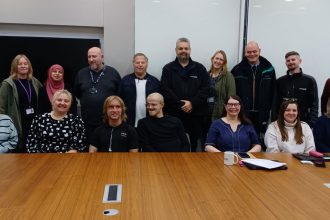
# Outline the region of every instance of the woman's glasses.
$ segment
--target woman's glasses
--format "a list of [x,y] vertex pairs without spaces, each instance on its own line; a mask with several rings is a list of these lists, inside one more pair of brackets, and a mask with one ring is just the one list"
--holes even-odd
[[240,103],[227,103],[227,105],[226,103],[227,107],[235,107],[236,108],[240,106]]

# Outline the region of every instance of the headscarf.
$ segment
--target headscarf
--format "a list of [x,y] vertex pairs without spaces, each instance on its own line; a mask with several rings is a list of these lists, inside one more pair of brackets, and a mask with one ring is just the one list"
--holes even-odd
[[[48,77],[45,83],[45,85],[48,97],[50,101],[52,100],[54,93],[58,90],[64,89],[64,70],[62,66],[58,64],[53,64],[48,70]],[[62,80],[58,81],[53,80],[52,75],[51,77],[52,72],[56,71],[57,69],[63,73],[63,77]]]

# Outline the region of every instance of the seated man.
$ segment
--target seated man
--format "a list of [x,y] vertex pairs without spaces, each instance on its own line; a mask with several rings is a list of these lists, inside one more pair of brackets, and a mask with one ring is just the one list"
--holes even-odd
[[127,117],[125,111],[125,106],[123,101],[120,97],[116,96],[110,96],[105,100],[103,108],[104,123],[95,130],[91,137],[90,141],[89,152],[119,152],[138,152],[138,136],[135,130],[135,128],[129,125],[125,122]]
[[0,114],[0,153],[4,153],[9,152],[14,149],[15,149],[18,141],[17,131],[12,120],[11,119],[8,115]]
[[147,98],[147,109],[150,116],[139,120],[137,128],[140,142],[140,146],[144,152],[190,152],[190,146],[187,135],[185,134],[183,126],[181,121],[177,118],[172,116],[164,115],[163,112],[164,103],[164,99],[162,95],[158,93],[151,93]]

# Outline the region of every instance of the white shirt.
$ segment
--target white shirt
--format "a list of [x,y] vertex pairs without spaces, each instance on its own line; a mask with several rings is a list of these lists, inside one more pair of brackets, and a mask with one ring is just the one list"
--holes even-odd
[[136,77],[135,81],[136,89],[136,97],[135,116],[135,127],[137,127],[137,124],[138,120],[146,117],[146,84],[147,80],[145,79],[137,79]]
[[274,153],[278,152],[301,153],[306,153],[312,150],[315,150],[315,146],[314,139],[311,128],[310,128],[308,124],[304,122],[301,122],[302,130],[304,136],[303,137],[303,143],[301,144],[297,144],[295,138],[294,139],[295,132],[295,128],[292,126],[285,126],[286,129],[288,133],[288,141],[283,142],[281,134],[276,120],[275,122],[273,122],[269,125],[265,135],[265,144],[267,147],[266,152],[270,152]]

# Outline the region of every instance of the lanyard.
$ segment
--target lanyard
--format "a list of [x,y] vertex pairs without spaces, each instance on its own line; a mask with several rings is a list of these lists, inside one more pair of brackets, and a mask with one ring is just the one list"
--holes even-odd
[[103,69],[99,76],[98,76],[96,80],[95,81],[92,73],[90,70],[90,75],[92,83],[92,87],[95,87],[99,81],[100,79],[104,74],[104,69]]
[[32,94],[31,87],[29,81],[27,81],[28,85],[28,87],[29,91],[28,92],[24,85],[20,80],[19,78],[18,81],[21,85],[26,93],[26,94],[28,98],[29,107],[31,107]]

